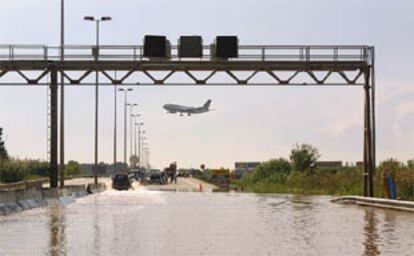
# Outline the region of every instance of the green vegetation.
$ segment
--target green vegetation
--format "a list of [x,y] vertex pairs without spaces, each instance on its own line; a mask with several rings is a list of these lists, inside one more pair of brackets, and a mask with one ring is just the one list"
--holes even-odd
[[65,176],[74,176],[79,175],[81,174],[81,170],[78,162],[74,161],[69,161],[67,165],[66,164],[65,172]]
[[31,179],[44,177],[49,175],[48,164],[44,162],[36,160],[21,160],[9,158],[10,159],[6,159],[0,160],[0,182],[8,183],[17,182],[27,179]]
[[[316,168],[315,164],[320,155],[317,149],[309,145],[304,145],[300,146],[296,145],[295,149],[291,150],[290,161],[282,158],[271,160],[263,163],[256,168],[256,170],[246,175],[240,180],[234,181],[233,185],[245,191],[260,193],[283,193],[313,195],[363,195],[363,169],[356,167],[344,167],[337,170],[324,170]],[[397,185],[397,191],[399,199],[408,200],[414,200],[414,159],[405,164],[394,159],[390,159],[381,163],[377,170],[374,181],[375,183],[375,192],[377,197],[384,197],[384,187],[382,174],[385,170],[393,176]]]
[[316,166],[316,161],[320,158],[321,154],[320,156],[318,149],[308,144],[304,144],[300,145],[296,144],[295,148],[291,150],[291,153],[290,158],[293,168],[297,171],[301,171],[301,172],[312,169]]

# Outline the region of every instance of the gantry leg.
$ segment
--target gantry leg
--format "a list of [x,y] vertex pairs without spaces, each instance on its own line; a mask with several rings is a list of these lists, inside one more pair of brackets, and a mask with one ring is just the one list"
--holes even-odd
[[50,188],[57,188],[58,184],[58,76],[56,67],[52,66],[50,69],[51,75],[50,92],[51,112],[50,125],[51,129],[50,148],[51,151],[50,156]]

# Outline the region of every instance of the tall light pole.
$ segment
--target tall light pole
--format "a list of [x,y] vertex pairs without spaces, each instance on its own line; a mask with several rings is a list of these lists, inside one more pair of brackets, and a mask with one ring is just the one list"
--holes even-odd
[[[137,146],[135,143],[135,155],[138,156],[138,163],[138,167],[141,167],[139,166],[140,160],[139,152],[140,148],[140,142],[141,130],[141,126],[145,124],[143,122],[139,122],[135,124],[135,127],[139,126],[138,127],[138,148],[139,146],[138,155],[137,154]],[[136,134],[136,131],[135,132]]]
[[149,169],[150,165],[150,152],[149,145],[147,145],[147,147],[145,149],[145,156],[146,164]]
[[134,153],[133,153],[136,157],[137,155],[137,128],[138,124],[137,122],[137,118],[141,116],[140,114],[136,114],[135,116],[134,127]]
[[134,107],[136,107],[139,105],[135,103],[134,104],[130,103],[132,104],[127,104],[130,108],[130,156],[132,156],[133,152],[133,130],[133,123],[135,123],[134,118],[134,112],[133,114]]
[[[59,170],[60,174],[60,188],[63,189],[64,187],[64,173],[65,169],[64,140],[64,79],[63,72],[61,72],[60,76],[61,90],[60,101],[61,99],[60,120],[60,166]],[[60,59],[63,63],[64,59],[64,22],[65,18],[64,13],[64,0],[61,0],[61,13],[60,42]]]
[[119,91],[123,91],[124,93],[124,163],[127,164],[127,93],[134,90],[131,88],[121,88],[117,90]]
[[[99,90],[99,72],[100,71],[96,70],[95,92],[95,147],[94,168],[94,180],[96,185],[98,182],[97,174],[98,162],[98,122]],[[92,16],[86,16],[85,15],[84,20],[89,21],[91,21],[96,23],[96,47],[93,51],[93,54],[96,61],[98,61],[99,55],[99,35],[100,22],[110,21],[112,18],[108,16],[105,16],[98,19]]]
[[142,131],[141,128],[142,127],[144,123],[141,123],[139,127],[138,144],[138,154],[139,162],[139,166],[141,166],[142,159],[141,161],[142,155],[141,156],[142,147],[142,135],[145,134],[145,131]]
[[143,163],[144,163],[143,165],[147,167],[148,167],[148,157],[147,159],[148,147],[149,147],[148,143],[144,143],[143,148],[143,153],[142,151],[143,157]]
[[[140,153],[140,158],[142,157],[143,159],[143,151],[145,142],[143,141],[147,139],[147,137],[143,136],[141,138],[141,145],[139,155]],[[143,135],[147,132],[144,131],[142,131],[142,135]],[[143,162],[142,164],[144,164]]]

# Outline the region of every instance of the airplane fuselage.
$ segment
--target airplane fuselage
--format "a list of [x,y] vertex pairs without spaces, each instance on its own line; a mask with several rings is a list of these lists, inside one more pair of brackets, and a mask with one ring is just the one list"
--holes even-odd
[[209,99],[204,106],[198,107],[193,107],[185,106],[174,104],[167,104],[162,107],[167,111],[167,113],[175,114],[176,113],[191,115],[192,114],[197,114],[204,113],[209,111],[209,106],[211,101]]

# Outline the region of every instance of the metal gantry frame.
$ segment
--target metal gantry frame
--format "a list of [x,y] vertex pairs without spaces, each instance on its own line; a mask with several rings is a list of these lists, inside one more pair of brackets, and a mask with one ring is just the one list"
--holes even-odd
[[[239,45],[239,57],[232,59],[217,59],[210,55],[210,46],[203,46],[203,58],[183,59],[178,56],[178,46],[172,46],[171,59],[148,59],[143,56],[143,46],[119,46],[102,45],[97,52],[95,46],[65,45],[64,48],[39,45],[0,45],[0,85],[15,86],[50,86],[51,116],[50,164],[51,172],[51,187],[57,187],[57,153],[58,149],[57,114],[57,77],[60,72],[65,78],[65,86],[94,86],[93,74],[97,73],[103,78],[99,85],[104,86],[126,85],[131,86],[320,86],[361,86],[364,90],[364,179],[364,196],[374,196],[373,178],[376,158],[375,147],[375,82],[374,47],[361,45],[344,46],[262,45]],[[46,78],[49,73],[51,78],[50,84]],[[114,77],[115,70],[120,76]],[[99,61],[96,55],[98,51]]]

